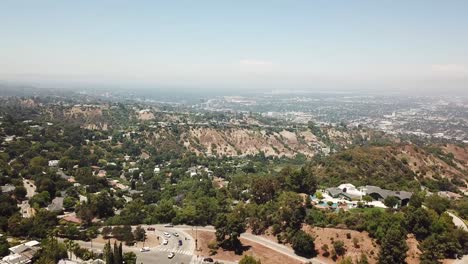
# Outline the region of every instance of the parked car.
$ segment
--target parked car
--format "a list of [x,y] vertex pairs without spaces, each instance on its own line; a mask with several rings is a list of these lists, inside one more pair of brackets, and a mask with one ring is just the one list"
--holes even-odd
[[163,240],[163,245],[167,245],[168,244],[168,240]]
[[176,232],[172,234],[176,237],[179,237],[179,234]]
[[173,225],[171,224],[168,224],[164,225],[164,227],[173,227]]
[[169,238],[172,236],[167,232],[165,232],[163,233],[165,237]]
[[147,230],[150,231],[155,231],[155,228],[153,227],[148,227]]
[[140,252],[146,252],[150,251],[150,248],[148,247],[144,247],[140,249]]
[[213,262],[215,261],[211,258],[204,258],[203,261],[206,262]]
[[172,252],[168,254],[168,258],[170,259],[174,257],[175,256],[174,252]]

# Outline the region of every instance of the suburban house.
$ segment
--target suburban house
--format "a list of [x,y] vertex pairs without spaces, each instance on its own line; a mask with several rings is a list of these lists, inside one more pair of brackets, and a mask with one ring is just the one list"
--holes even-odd
[[64,210],[63,205],[64,198],[62,197],[55,197],[48,206],[47,209],[48,210],[52,212],[60,212]]
[[359,188],[365,195],[367,195],[371,196],[374,200],[378,201],[382,201],[389,196],[393,196],[399,199],[400,201],[400,206],[404,206],[408,204],[410,198],[411,198],[412,194],[411,192],[401,191],[394,191],[383,189],[379,187],[375,186],[367,185]]
[[33,240],[10,248],[9,247],[10,255],[3,257],[3,258],[0,262],[0,264],[22,264],[31,263],[32,258],[33,258],[36,253],[40,248],[40,243],[37,241]]
[[[380,188],[380,187],[368,185],[356,188],[353,184],[347,183],[346,184],[342,184],[337,187],[328,188],[323,191],[324,199],[320,200],[323,202],[341,203],[345,202],[353,207],[355,203],[354,201],[361,201],[363,196],[367,195],[373,198],[374,201],[366,204],[378,207],[387,208],[383,203],[386,197],[392,196],[396,197],[399,201],[399,206],[403,206],[407,205],[412,195],[412,192],[400,191],[393,191]],[[318,200],[315,196],[311,196],[312,199]]]
[[341,198],[349,201],[356,200],[360,200],[364,194],[355,187],[354,185],[348,183],[346,184],[342,184],[337,187],[328,188],[325,190],[328,194],[329,195],[334,198]]
[[57,167],[59,164],[59,160],[49,160],[48,162],[48,166],[51,167]]
[[9,193],[13,192],[16,188],[15,186],[10,184],[5,184],[7,185],[1,186],[1,189],[2,193]]

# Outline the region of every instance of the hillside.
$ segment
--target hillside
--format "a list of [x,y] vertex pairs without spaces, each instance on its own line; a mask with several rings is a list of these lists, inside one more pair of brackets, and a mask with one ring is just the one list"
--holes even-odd
[[[410,144],[399,144],[394,146],[385,146],[381,147],[377,146],[357,147],[334,154],[328,157],[324,157],[313,161],[312,165],[315,174],[322,179],[321,184],[328,186],[333,186],[343,182],[350,182],[356,185],[363,185],[370,184],[384,187],[390,189],[400,189],[415,190],[419,188],[419,182],[431,189],[438,189],[454,191],[459,187],[466,187],[468,180],[466,152],[468,148],[456,147],[449,145],[442,148],[436,146],[432,146],[423,148]],[[457,155],[450,155],[452,150],[457,150]],[[447,152],[436,151],[443,149]]]

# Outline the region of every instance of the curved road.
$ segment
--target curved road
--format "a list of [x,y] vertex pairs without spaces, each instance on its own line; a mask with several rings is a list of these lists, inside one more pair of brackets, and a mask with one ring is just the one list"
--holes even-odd
[[[455,225],[456,226],[468,232],[468,228],[463,220],[457,216],[452,213],[447,211],[447,212],[452,218],[452,220]],[[452,263],[455,264],[464,264],[468,263],[468,255],[464,255],[461,259],[457,259]]]
[[[186,231],[192,230],[193,226],[184,225],[172,226],[170,227],[166,225],[141,225],[147,232],[147,236],[159,236],[160,241],[162,244],[163,239],[168,239],[168,245],[161,245],[154,247],[150,247],[149,252],[140,252],[140,247],[130,246],[123,246],[124,251],[133,251],[137,256],[137,263],[147,264],[152,263],[166,263],[170,264],[174,263],[181,264],[201,264],[203,257],[195,255],[195,241]],[[316,258],[309,259],[296,255],[292,249],[286,246],[259,236],[254,235],[247,233],[242,233],[241,238],[260,244],[282,254],[302,262],[310,262],[314,264],[325,264]],[[211,226],[204,227],[196,227],[202,231],[215,232],[215,228]],[[104,244],[102,243],[93,242],[93,249],[103,250]],[[90,242],[77,241],[78,244],[83,247],[90,248]],[[171,252],[175,252],[175,257],[169,260],[167,255]],[[165,238],[164,236],[164,232],[171,234],[170,238]],[[156,229],[153,231],[147,231],[148,226]],[[173,235],[176,231],[179,235],[178,238]],[[178,245],[179,238],[182,242],[182,246]],[[225,261],[219,260],[223,263],[230,263]]]
[[[306,262],[310,262],[314,264],[323,264],[325,263],[315,258],[305,258],[298,255],[290,248],[286,246],[270,240],[263,237],[258,236],[248,233],[241,234],[241,238],[260,244],[282,254],[300,261],[305,263]],[[215,232],[215,228],[211,226],[207,226],[205,227],[198,227],[198,230],[211,232]],[[179,229],[185,230],[189,230],[193,227],[191,226],[179,225],[181,226],[175,226]]]

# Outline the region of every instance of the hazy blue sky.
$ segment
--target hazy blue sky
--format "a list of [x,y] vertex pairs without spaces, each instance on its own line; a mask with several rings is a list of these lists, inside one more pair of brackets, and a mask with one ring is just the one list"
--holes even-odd
[[129,1],[40,1],[2,0],[0,6],[0,80],[33,82],[43,84],[102,84],[135,87],[142,85],[150,86],[207,87],[221,89],[325,89],[389,89],[468,90],[468,1],[418,1],[414,0],[396,1],[329,1],[285,1]]

